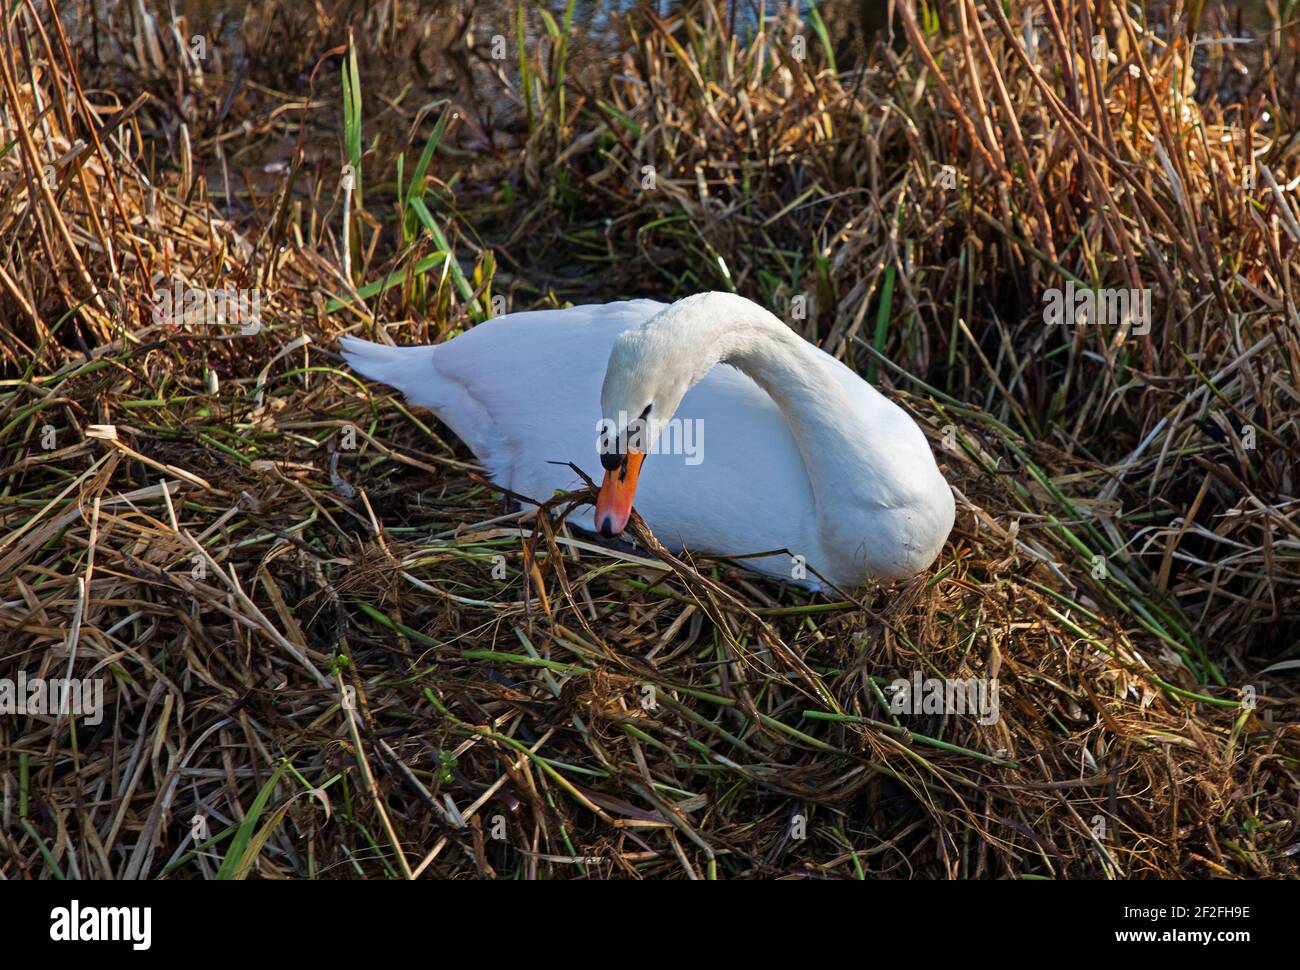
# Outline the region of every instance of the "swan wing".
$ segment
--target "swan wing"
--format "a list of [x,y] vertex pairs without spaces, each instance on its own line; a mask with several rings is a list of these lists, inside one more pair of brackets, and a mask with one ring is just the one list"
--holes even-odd
[[346,361],[360,374],[398,389],[410,403],[429,409],[466,443],[498,483],[532,499],[544,500],[555,490],[579,486],[582,480],[561,463],[573,461],[594,477],[599,470],[595,435],[600,412],[599,392],[612,344],[621,331],[640,325],[664,305],[650,299],[515,313],[489,320],[440,345],[387,347],[345,336],[340,342]]

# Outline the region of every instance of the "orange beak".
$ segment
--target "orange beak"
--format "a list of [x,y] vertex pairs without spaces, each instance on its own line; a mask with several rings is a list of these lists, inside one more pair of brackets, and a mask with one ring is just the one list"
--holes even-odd
[[596,528],[603,537],[611,538],[621,533],[626,527],[632,508],[632,504],[640,469],[645,456],[640,452],[629,450],[626,455],[626,461],[616,470],[607,471],[598,495],[595,512]]

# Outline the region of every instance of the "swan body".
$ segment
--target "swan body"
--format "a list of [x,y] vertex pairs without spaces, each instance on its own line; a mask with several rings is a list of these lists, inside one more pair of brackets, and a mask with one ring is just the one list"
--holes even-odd
[[899,408],[843,364],[801,338],[768,311],[733,293],[701,293],[669,305],[645,300],[516,313],[486,321],[440,346],[388,347],[349,337],[340,339],[345,359],[356,372],[399,389],[411,403],[431,410],[467,444],[499,485],[538,501],[583,483],[565,463],[572,462],[594,479],[607,466],[599,503],[572,514],[574,524],[609,535],[622,530],[632,501],[655,534],[670,549],[742,558],[755,571],[820,590],[826,583],[850,589],[872,578],[904,579],[930,566],[954,524],[954,498],[919,427]]

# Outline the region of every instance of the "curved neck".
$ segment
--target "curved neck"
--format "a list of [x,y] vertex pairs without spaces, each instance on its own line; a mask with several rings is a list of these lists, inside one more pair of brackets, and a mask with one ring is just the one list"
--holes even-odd
[[[783,413],[795,440],[820,514],[834,501],[844,501],[844,483],[852,481],[867,459],[869,447],[862,420],[847,393],[819,359],[818,351],[771,313],[747,299],[728,293],[706,293],[684,299],[666,310],[651,327],[663,329],[665,337],[689,349],[689,386],[699,381],[716,363],[726,363],[742,371],[770,396]],[[833,495],[828,493],[824,483],[837,482]]]

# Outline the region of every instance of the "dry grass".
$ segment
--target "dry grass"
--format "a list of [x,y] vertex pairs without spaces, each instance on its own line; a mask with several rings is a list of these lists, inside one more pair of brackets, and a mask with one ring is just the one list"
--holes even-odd
[[[491,33],[514,14],[460,5],[451,25],[411,4],[261,4],[236,24],[146,21],[131,3],[95,22],[87,2],[59,22],[27,0],[6,23],[0,68],[0,675],[106,677],[108,712],[97,728],[63,715],[0,718],[0,872],[5,878],[126,877],[1247,877],[1296,875],[1300,523],[1297,496],[1300,36],[1292,3],[1246,45],[1219,42],[1242,30],[1217,6],[1190,17],[1153,5],[1144,24],[1115,4],[950,4],[939,14],[900,1],[897,42],[848,63],[849,42],[804,26],[808,58],[792,57],[798,23],[788,11],[748,38],[721,5],[697,3],[675,18],[631,17],[615,64],[528,9],[526,57],[491,60]],[[479,320],[498,295],[512,308],[733,288],[783,311],[799,293],[810,301],[802,332],[884,385],[928,428],[959,497],[958,526],[934,570],[912,582],[831,602],[759,580],[723,562],[673,559],[638,525],[638,548],[606,549],[563,525],[572,496],[512,511],[442,426],[346,373],[332,350],[343,330],[433,342]],[[1151,333],[1042,325],[1042,293],[1065,283],[1153,290]],[[892,714],[883,687],[912,673],[1000,680],[1001,718]],[[153,317],[155,286],[178,276],[190,287],[257,289],[266,330],[255,335]],[[350,115],[337,92],[351,30],[363,97]],[[362,175],[352,194],[339,181],[348,158]],[[186,55],[193,34],[210,46],[204,63]],[[1025,37],[1029,9],[1039,16],[1036,50]],[[1098,33],[1114,59],[1088,56]]]

